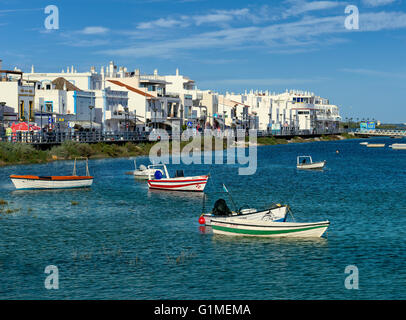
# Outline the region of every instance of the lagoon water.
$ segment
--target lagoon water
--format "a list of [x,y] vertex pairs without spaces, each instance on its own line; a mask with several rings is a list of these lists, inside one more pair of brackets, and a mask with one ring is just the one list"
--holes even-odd
[[[387,143],[386,148],[367,148],[358,144],[362,139],[258,147],[258,169],[254,176],[238,176],[238,165],[181,165],[186,175],[205,174],[211,169],[211,180],[206,188],[209,206],[219,197],[228,197],[221,193],[221,183],[226,184],[238,206],[262,207],[275,202],[290,204],[297,221],[318,221],[327,219],[332,222],[326,236],[319,239],[269,239],[219,236],[199,227],[198,218],[202,208],[202,195],[148,190],[146,182],[137,181],[124,173],[133,169],[133,161],[128,159],[89,160],[90,171],[96,178],[90,190],[42,191],[15,191],[8,176],[12,174],[33,174],[44,175],[71,174],[72,162],[68,161],[40,165],[4,167],[0,169],[0,198],[8,201],[8,207],[19,211],[0,214],[0,299],[406,299],[406,293],[406,151],[389,149],[387,144],[398,142],[393,139],[383,138],[367,140]],[[327,159],[327,167],[323,172],[296,171],[296,155],[312,155],[314,161]],[[57,265],[59,273],[59,290],[49,290],[44,287],[46,276],[44,270],[47,265]],[[347,290],[344,284],[347,275],[344,268],[354,264],[359,270],[359,290]],[[148,164],[148,158],[138,158],[137,164]],[[172,175],[176,167],[168,165],[169,170]]]

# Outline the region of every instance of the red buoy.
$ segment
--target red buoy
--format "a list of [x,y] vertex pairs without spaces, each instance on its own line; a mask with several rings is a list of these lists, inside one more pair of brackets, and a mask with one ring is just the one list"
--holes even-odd
[[198,219],[199,224],[204,225],[205,223],[205,218],[202,216],[200,216],[199,221]]

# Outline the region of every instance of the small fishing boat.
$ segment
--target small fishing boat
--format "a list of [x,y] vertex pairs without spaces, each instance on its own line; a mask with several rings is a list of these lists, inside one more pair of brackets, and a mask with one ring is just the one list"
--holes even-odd
[[388,147],[391,147],[392,149],[405,150],[406,150],[406,144],[393,144]]
[[238,236],[276,237],[321,237],[328,228],[330,223],[329,221],[325,221],[309,223],[287,222],[263,221],[253,220],[255,221],[245,220],[246,221],[236,218],[223,218],[217,217],[211,219],[211,226],[214,234],[220,234]]
[[297,159],[297,168],[300,169],[323,169],[327,161],[313,162],[311,156],[298,156]]
[[167,169],[165,164],[161,164],[157,165],[149,165],[147,170],[151,170],[148,179],[148,185],[150,189],[155,189],[177,191],[186,191],[203,192],[208,181],[209,175],[195,176],[185,177],[183,170],[177,170],[175,176],[176,177],[170,177]]
[[250,221],[258,220],[259,221],[275,221],[282,222],[286,220],[286,216],[288,211],[288,206],[279,204],[271,205],[268,209],[259,210],[252,208],[240,209],[237,211],[232,211],[228,208],[226,203],[224,199],[219,199],[215,202],[213,210],[209,213],[203,213],[199,219],[199,223],[203,225],[210,226],[212,218],[223,218],[225,221],[235,219]]
[[367,144],[366,146],[370,148],[376,148],[385,147],[385,144]]
[[144,165],[140,165],[138,169],[137,168],[136,164],[136,160],[134,160],[134,166],[135,170],[133,172],[134,178],[139,179],[148,180],[149,176],[154,174],[156,171],[160,171],[163,176],[163,174],[164,172],[162,170],[158,169],[149,169]]
[[[329,221],[325,221],[310,223],[295,222],[295,220],[289,206],[277,204],[265,210],[248,209],[231,211],[228,207],[224,199],[218,199],[215,203],[212,212],[208,214],[203,213],[199,219],[199,223],[203,225],[210,225],[214,234],[219,234],[243,236],[276,237],[321,237],[327,229],[330,223]],[[232,197],[225,185],[223,184],[224,191],[228,194],[233,205],[236,206]],[[287,212],[289,212],[294,222],[286,222]],[[203,199],[203,206],[202,210],[204,213],[205,203],[205,199]]]
[[89,175],[88,163],[88,159],[86,158],[86,176],[80,176],[76,175],[76,161],[81,158],[75,158],[73,172],[71,176],[47,176],[25,175],[10,175],[11,180],[15,187],[20,190],[24,189],[28,190],[33,189],[58,189],[77,188],[90,187],[93,182],[93,177]]

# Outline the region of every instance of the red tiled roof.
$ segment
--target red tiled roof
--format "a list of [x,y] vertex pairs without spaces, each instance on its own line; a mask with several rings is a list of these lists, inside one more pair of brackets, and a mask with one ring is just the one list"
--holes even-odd
[[144,96],[148,98],[157,99],[156,97],[143,91],[125,84],[117,80],[107,80],[110,82],[114,84],[119,86],[124,87],[128,90]]
[[242,105],[246,107],[251,107],[249,105],[245,105],[245,104],[232,100],[230,100],[231,102]]

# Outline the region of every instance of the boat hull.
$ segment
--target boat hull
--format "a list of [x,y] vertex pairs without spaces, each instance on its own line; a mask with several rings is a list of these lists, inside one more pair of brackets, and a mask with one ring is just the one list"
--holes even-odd
[[393,144],[389,146],[393,149],[402,150],[406,150],[406,144]]
[[385,147],[385,144],[370,144],[366,145],[368,148],[381,148]]
[[326,231],[330,223],[329,221],[310,223],[280,222],[269,222],[265,223],[253,222],[246,222],[242,223],[236,219],[227,221],[220,219],[211,219],[211,225],[214,234],[219,234],[235,236],[244,236],[267,237],[309,237],[314,238],[321,237]]
[[[287,212],[287,206],[281,206],[281,207],[265,210],[257,211],[256,209],[253,213],[239,214],[233,212],[233,215],[225,217],[221,217],[225,221],[235,219],[242,221],[269,221],[271,220],[277,222],[281,222],[285,221]],[[212,218],[216,219],[216,216],[210,214],[204,214],[203,216],[205,220],[205,225],[210,227]]]
[[209,176],[196,176],[192,177],[188,177],[168,178],[164,178],[157,180],[148,180],[148,185],[150,189],[154,189],[176,191],[202,192],[203,192],[205,188]]
[[321,169],[325,167],[326,161],[320,161],[322,162],[317,162],[306,164],[298,164],[297,167],[299,169]]
[[90,187],[93,182],[93,177],[83,176],[84,177],[74,176],[68,176],[64,177],[54,176],[49,177],[29,176],[15,176],[11,175],[10,178],[16,189],[20,190],[43,189],[60,189],[83,188]]

